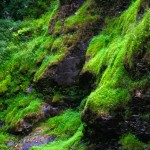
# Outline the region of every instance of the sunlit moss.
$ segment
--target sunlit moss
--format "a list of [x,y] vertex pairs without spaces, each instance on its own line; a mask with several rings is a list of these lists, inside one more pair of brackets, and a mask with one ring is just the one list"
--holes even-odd
[[[109,115],[109,112],[114,109],[122,106],[127,103],[130,98],[130,90],[134,89],[135,83],[140,85],[145,82],[139,81],[138,83],[132,80],[129,76],[124,66],[125,62],[129,64],[133,61],[132,56],[138,52],[140,45],[144,42],[145,38],[149,37],[149,21],[150,13],[148,9],[141,21],[137,21],[136,18],[139,6],[141,1],[138,0],[132,4],[120,17],[108,23],[108,26],[101,32],[99,36],[93,38],[91,42],[87,51],[87,61],[82,71],[83,72],[89,71],[97,76],[97,89],[89,95],[85,108],[89,107],[90,108],[99,114],[105,114]],[[146,53],[150,53],[149,52],[148,48]]]
[[12,99],[8,99],[6,102],[9,106],[6,111],[6,115],[4,119],[5,123],[6,123],[7,127],[11,127],[15,125],[15,123],[19,122],[23,117],[33,115],[31,114],[38,113],[40,111],[40,107],[42,102],[42,100],[38,99],[36,96],[32,95],[27,95],[29,96],[24,95],[20,95]]
[[71,110],[68,110],[59,116],[51,118],[44,123],[43,126],[48,126],[48,128],[44,131],[43,135],[45,133],[49,135],[56,136],[56,141],[53,142],[42,146],[43,147],[36,147],[32,148],[33,150],[40,149],[54,149],[63,150],[63,149],[67,150],[74,147],[74,148],[77,147],[80,149],[83,149],[84,147],[84,145],[79,145],[79,143],[83,135],[82,130],[83,130],[83,126],[82,126],[80,118],[80,114],[79,112],[75,112]]
[[80,126],[76,133],[71,137],[65,140],[58,140],[49,144],[41,146],[42,147],[34,147],[30,149],[33,150],[38,150],[42,149],[45,150],[49,149],[54,150],[58,149],[59,150],[68,150],[72,148],[80,150],[84,150],[86,149],[86,145],[80,143],[81,140],[83,136],[82,129],[84,127]]

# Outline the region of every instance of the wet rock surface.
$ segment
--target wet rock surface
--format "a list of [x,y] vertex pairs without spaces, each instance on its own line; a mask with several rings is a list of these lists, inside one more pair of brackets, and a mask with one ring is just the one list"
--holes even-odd
[[9,130],[10,133],[17,134],[27,134],[32,131],[32,129],[37,123],[46,119],[47,118],[52,117],[59,114],[59,112],[57,108],[53,107],[46,103],[44,103],[41,105],[41,109],[40,111],[36,113],[36,112],[31,114],[28,116],[26,116],[18,122],[10,129]]
[[125,123],[124,124],[126,129],[130,132],[135,135],[142,141],[147,143],[149,141],[150,137],[150,125],[149,127],[150,120],[149,116],[150,112],[150,89],[146,88],[148,89],[139,89],[134,92],[133,95],[132,101],[129,102],[126,107],[127,107],[129,115],[125,121]]
[[[44,129],[45,128],[38,128],[36,129],[27,136],[21,140],[19,140],[18,144],[17,144],[11,148],[13,149],[14,150],[29,150],[31,147],[36,146],[40,146],[44,144],[46,144],[52,142],[57,138],[53,137],[49,137],[48,135],[41,135],[41,134]],[[9,146],[11,147],[11,145]]]

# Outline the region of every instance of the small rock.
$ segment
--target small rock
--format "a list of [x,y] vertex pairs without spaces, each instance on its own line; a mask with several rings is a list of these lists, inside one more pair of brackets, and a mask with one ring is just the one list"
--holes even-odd
[[11,141],[7,143],[7,147],[8,145],[9,147],[14,146],[15,143],[12,141]]

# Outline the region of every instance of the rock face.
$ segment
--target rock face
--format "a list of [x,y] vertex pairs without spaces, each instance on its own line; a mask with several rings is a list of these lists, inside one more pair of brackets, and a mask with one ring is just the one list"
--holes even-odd
[[[60,0],[60,6],[62,6],[60,12],[61,16],[61,20],[63,17],[66,17],[74,14],[77,10],[83,3],[85,0],[75,0],[77,1],[69,0]],[[65,13],[62,13],[63,12]]]
[[147,143],[149,141],[150,137],[150,131],[149,120],[149,116],[147,116],[150,112],[150,89],[146,88],[148,89],[140,89],[135,91],[133,95],[132,101],[128,103],[127,107],[129,112],[130,112],[130,115],[128,116],[127,117],[124,124],[126,126],[124,127],[128,129],[129,133],[130,132],[137,136],[140,140]]
[[76,46],[76,50],[72,51],[65,59],[56,66],[50,67],[49,70],[46,71],[44,77],[37,83],[45,86],[43,87],[44,89],[46,85],[47,86],[48,86],[47,83],[52,86],[54,85],[68,87],[72,86],[78,83],[79,74],[83,65],[85,52],[86,46],[84,47],[79,44],[77,48]]
[[44,102],[41,106],[41,108],[39,112],[37,113],[35,112],[33,113],[28,116],[26,116],[18,122],[10,129],[9,130],[11,133],[16,134],[27,134],[32,131],[32,129],[36,124],[37,123],[40,121],[42,121],[49,117],[52,117],[59,114],[59,113],[58,109],[51,106],[45,103]]

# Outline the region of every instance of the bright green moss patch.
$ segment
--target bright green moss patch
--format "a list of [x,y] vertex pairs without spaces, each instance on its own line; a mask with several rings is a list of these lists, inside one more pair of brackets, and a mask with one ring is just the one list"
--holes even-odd
[[149,149],[150,144],[145,144],[135,137],[135,136],[131,134],[127,134],[123,136],[120,141],[120,144],[122,144],[123,150],[144,150]]
[[59,116],[58,116],[51,118],[44,123],[43,126],[47,126],[50,128],[43,133],[45,133],[51,135],[53,135],[59,138],[66,138],[71,136],[76,132],[79,127],[81,123],[80,114],[81,113],[77,112],[70,110],[68,110],[66,111]]
[[77,26],[81,28],[83,26],[85,25],[83,24],[86,24],[90,22],[91,22],[99,17],[98,15],[92,16],[89,15],[88,17],[88,15],[84,16],[80,15],[78,16],[77,14],[76,16],[72,16],[68,18],[65,22],[65,24],[66,28],[70,28],[68,27],[72,28],[72,27],[77,25]]
[[45,149],[43,150],[49,149],[56,150],[54,149],[63,150],[68,150],[71,148],[77,148],[81,150],[85,148],[85,145],[81,144],[79,144],[82,137],[83,137],[83,132],[82,134],[83,127],[81,123],[80,114],[79,112],[74,111],[70,109],[68,109],[68,110],[64,112],[59,116],[54,117],[47,120],[45,123],[41,124],[41,126],[46,126],[46,130],[42,133],[45,134],[49,134],[47,135],[56,137],[56,141],[53,142],[42,146],[40,147],[35,147],[31,148],[34,150],[39,149]]
[[97,111],[99,115],[103,115],[105,116],[109,115],[110,109],[113,110],[115,110],[119,106],[121,106],[119,107],[124,106],[124,105],[127,101],[129,98],[128,90],[119,88],[113,89],[114,88],[109,88],[104,86],[104,87],[99,88],[95,91],[89,96],[88,101],[86,105],[86,107],[88,107],[92,109],[93,110]]
[[86,149],[86,145],[80,143],[81,139],[83,136],[82,131],[83,127],[81,126],[80,126],[76,133],[71,137],[65,140],[58,140],[49,144],[41,146],[42,147],[34,147],[30,149],[33,150],[39,150],[41,149],[46,150],[50,149],[53,150],[57,150],[55,149],[60,150],[68,150],[72,148],[80,150],[84,150]]
[[34,150],[41,149],[47,150],[49,149],[56,150],[54,149],[63,150],[67,150],[71,148],[73,148],[81,150],[85,149],[85,145],[80,143],[81,139],[83,136],[82,129],[83,131],[83,126],[81,125],[80,114],[81,113],[76,112],[71,111],[73,110],[66,110],[62,115],[49,119],[46,123],[46,125],[49,125],[50,129],[50,131],[46,130],[45,133],[48,133],[46,134],[57,136],[56,141],[53,142],[42,146],[40,147],[35,147],[31,148]]
[[[148,10],[140,21],[136,20],[138,9],[140,5],[141,1],[137,0],[137,1],[131,4],[131,5],[120,17],[109,22],[107,27],[96,37],[94,37],[89,46],[87,52],[87,61],[82,71],[82,73],[89,71],[97,76],[97,89],[89,95],[86,105],[86,109],[88,107],[90,108],[99,114],[105,114],[109,115],[110,111],[122,106],[126,104],[130,98],[130,92],[135,88],[141,86],[145,83],[142,80],[137,82],[132,80],[129,75],[125,68],[125,63],[133,65],[133,56],[137,54],[140,50],[143,51],[139,47],[144,43],[146,48],[146,54],[150,54],[149,53],[148,43],[145,43],[145,39],[147,39],[150,35],[149,25],[150,23],[150,11]],[[148,75],[143,79],[148,80]],[[136,87],[135,85],[136,82]]]
[[25,95],[21,94],[14,98],[10,99],[9,98],[6,102],[8,105],[9,106],[5,113],[6,114],[5,119],[4,119],[7,126],[10,127],[14,126],[15,124],[16,123],[20,121],[20,120],[24,118],[22,117],[33,115],[31,114],[37,113],[41,110],[40,107],[42,102],[43,101],[39,99],[34,95]]

